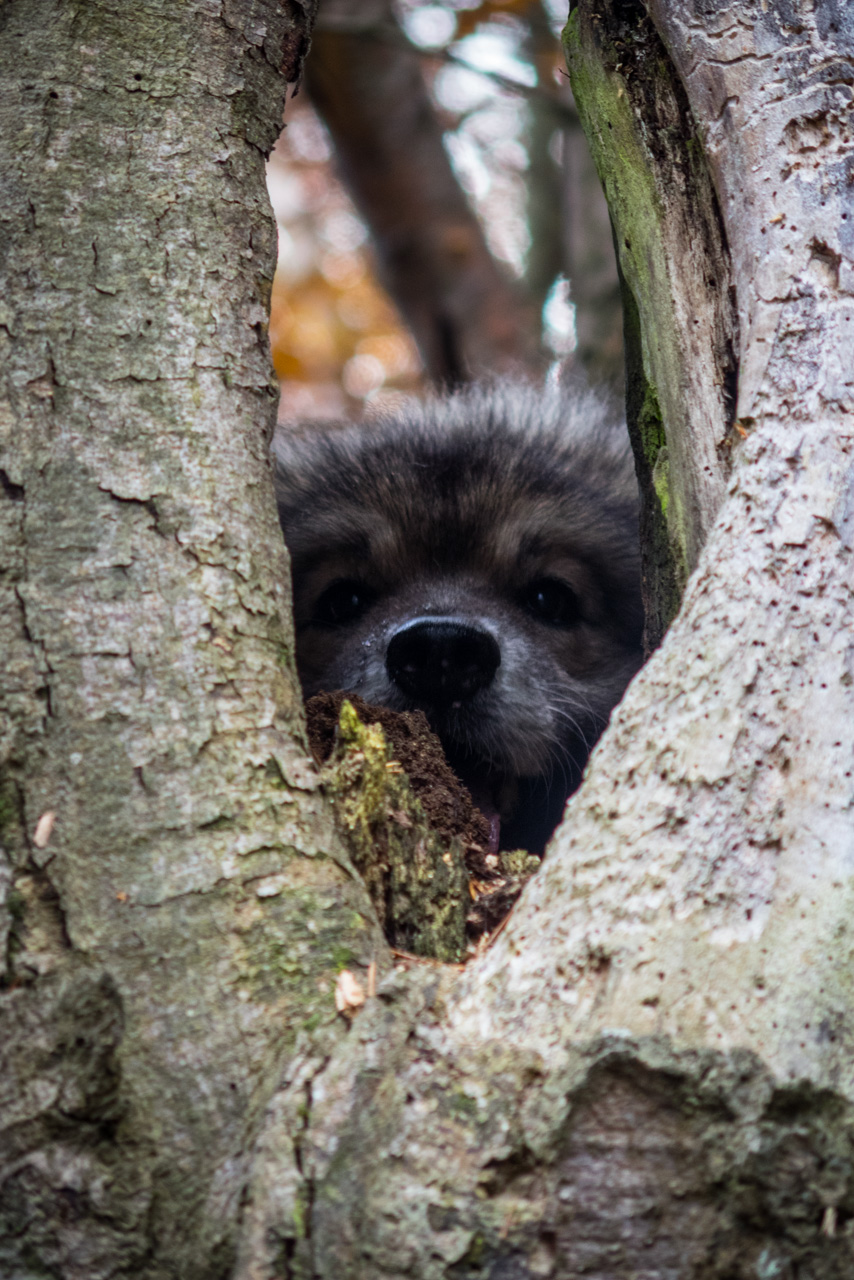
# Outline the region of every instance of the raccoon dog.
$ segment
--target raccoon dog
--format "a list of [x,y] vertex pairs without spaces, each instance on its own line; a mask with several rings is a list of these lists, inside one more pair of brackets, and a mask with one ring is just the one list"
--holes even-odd
[[274,444],[277,502],[292,560],[298,667],[305,695],[341,689],[396,710],[423,709],[453,766],[501,837],[501,847],[540,850],[560,818],[566,797],[577,787],[587,756],[641,660],[642,611],[639,576],[637,488],[624,425],[609,405],[593,394],[499,382],[425,400],[357,425],[279,430]]

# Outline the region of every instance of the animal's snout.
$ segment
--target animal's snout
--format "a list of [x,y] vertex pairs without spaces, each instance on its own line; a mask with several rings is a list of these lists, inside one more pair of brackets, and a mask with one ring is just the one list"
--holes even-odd
[[494,638],[484,630],[452,618],[441,617],[417,619],[406,623],[395,632],[387,646],[386,667],[391,680],[408,696],[420,703],[435,706],[448,706],[471,699],[476,693],[490,685],[501,662],[500,648]]

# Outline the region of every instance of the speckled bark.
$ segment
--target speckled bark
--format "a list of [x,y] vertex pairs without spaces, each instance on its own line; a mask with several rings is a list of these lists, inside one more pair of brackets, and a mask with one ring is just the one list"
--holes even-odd
[[[306,1054],[271,1111],[251,1188],[239,1276],[457,1280],[561,1277],[845,1280],[854,1270],[854,992],[850,981],[854,954],[854,569],[852,565],[854,304],[852,81],[854,13],[833,0],[806,8],[768,0],[722,6],[653,0],[651,14],[705,157],[731,262],[742,352],[730,477],[691,528],[696,562],[677,620],[616,714],[547,859],[494,948],[462,975],[390,977],[329,1061]],[[698,371],[681,365],[692,347],[673,318],[690,294],[667,296],[659,280],[662,313],[674,340],[657,389],[659,404],[684,397]],[[723,386],[677,422],[689,479],[709,454]],[[665,200],[650,169],[646,194],[663,233],[685,231],[678,206]],[[654,345],[661,317],[638,305],[642,342]],[[660,65],[640,61],[632,73],[660,86]],[[296,1135],[286,1119],[299,1106],[306,1119]],[[697,268],[687,246],[684,275]],[[602,79],[620,73],[603,61]]]
[[227,1274],[248,1149],[267,1098],[305,1023],[331,1018],[335,964],[382,959],[366,899],[340,853],[303,749],[299,697],[292,670],[287,571],[268,475],[267,446],[275,408],[265,330],[276,235],[264,191],[263,156],[276,138],[286,80],[298,74],[312,7],[258,0],[125,4],[11,0],[0,14],[3,281],[0,290],[0,506],[3,546],[0,584],[3,987],[0,997],[0,1272],[4,1277],[213,1276]]

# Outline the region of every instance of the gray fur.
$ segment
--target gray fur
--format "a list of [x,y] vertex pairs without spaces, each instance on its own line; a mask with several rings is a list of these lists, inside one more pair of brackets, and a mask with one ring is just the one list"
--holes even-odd
[[[642,657],[636,484],[624,424],[608,403],[589,391],[540,390],[516,382],[473,386],[449,396],[435,396],[356,425],[278,431],[274,444],[277,501],[283,530],[292,556],[298,666],[305,694],[342,688],[398,710],[421,706],[464,776],[507,797],[521,780],[530,802],[547,810],[535,835],[520,829],[518,840],[540,845],[578,782],[587,755]],[[501,660],[488,686],[451,705],[412,700],[391,677],[386,660],[388,642],[408,621],[443,618],[494,638]],[[372,598],[361,616],[343,626],[319,622],[315,613],[323,592],[339,579],[363,583]],[[568,626],[544,621],[529,608],[530,584],[554,579],[572,588],[580,613]]]

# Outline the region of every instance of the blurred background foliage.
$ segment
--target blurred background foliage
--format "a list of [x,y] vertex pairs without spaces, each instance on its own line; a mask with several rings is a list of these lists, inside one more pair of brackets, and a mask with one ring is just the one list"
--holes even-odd
[[282,385],[282,418],[351,416],[433,382],[452,383],[493,371],[581,368],[588,378],[620,386],[622,361],[619,294],[607,212],[572,102],[558,36],[567,15],[566,0],[463,0],[432,4],[385,0],[322,0],[305,83],[288,104],[286,126],[268,164],[268,184],[279,232],[279,260],[273,288],[270,334],[275,369]]
[[335,172],[330,137],[304,94],[288,104],[288,127],[282,134],[268,164],[268,186],[278,225],[279,251],[271,305],[270,335],[274,366],[282,387],[283,404],[289,417],[334,417],[373,399],[383,390],[411,391],[421,385],[424,370],[415,342],[376,276],[376,264],[366,228]]

